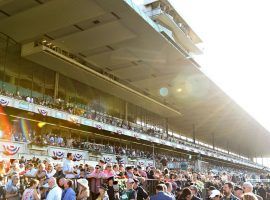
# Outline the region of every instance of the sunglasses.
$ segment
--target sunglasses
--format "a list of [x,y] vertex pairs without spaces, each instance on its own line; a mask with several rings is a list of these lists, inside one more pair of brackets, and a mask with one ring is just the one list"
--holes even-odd
[[101,169],[97,167],[96,167],[95,169]]

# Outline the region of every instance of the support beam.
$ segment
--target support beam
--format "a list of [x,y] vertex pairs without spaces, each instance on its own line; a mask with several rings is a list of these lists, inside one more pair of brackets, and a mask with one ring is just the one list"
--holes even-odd
[[193,135],[193,142],[195,145],[196,141],[196,135],[195,124],[192,125]]
[[59,73],[57,72],[55,72],[55,76],[54,91],[54,100],[55,102],[58,97],[59,83]]
[[128,119],[128,102],[125,102],[125,120],[127,123]]
[[229,148],[229,143],[227,139],[227,153],[229,154],[230,153]]
[[212,134],[212,144],[214,150],[215,148],[215,136],[213,132]]
[[165,132],[167,137],[169,137],[168,130],[168,118],[165,118]]

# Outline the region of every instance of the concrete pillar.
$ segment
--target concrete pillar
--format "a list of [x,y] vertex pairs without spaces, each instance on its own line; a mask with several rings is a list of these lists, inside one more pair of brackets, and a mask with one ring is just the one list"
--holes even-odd
[[165,132],[167,137],[169,137],[168,132],[168,118],[165,118]]
[[196,129],[195,124],[192,125],[193,135],[193,142],[195,145],[196,141],[196,132],[195,127]]
[[227,140],[227,152],[229,155],[230,150],[229,152],[229,142]]
[[125,102],[125,120],[127,123],[128,119],[128,102]]
[[214,150],[215,148],[215,137],[213,132],[212,134],[212,144]]

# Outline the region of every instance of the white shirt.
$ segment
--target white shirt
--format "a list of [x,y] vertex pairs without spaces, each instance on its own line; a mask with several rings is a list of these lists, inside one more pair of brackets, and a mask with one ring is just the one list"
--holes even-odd
[[46,200],[61,200],[62,195],[62,191],[61,188],[56,185],[55,187],[50,190],[46,198]]
[[56,170],[54,169],[50,172],[47,171],[47,178],[49,178],[53,177],[56,172]]
[[75,178],[75,175],[73,174],[65,174],[65,171],[73,172],[74,170],[74,166],[73,168],[74,164],[73,161],[69,160],[65,160],[63,166],[63,171],[65,175],[65,178]]
[[31,170],[26,172],[25,175],[25,176],[30,177],[35,177],[37,170],[38,169],[32,168]]

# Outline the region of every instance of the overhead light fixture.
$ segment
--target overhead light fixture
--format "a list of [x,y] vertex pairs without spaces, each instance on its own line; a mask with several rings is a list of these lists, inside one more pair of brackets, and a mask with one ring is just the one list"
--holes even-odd
[[182,88],[178,88],[177,91],[178,92],[182,92]]

